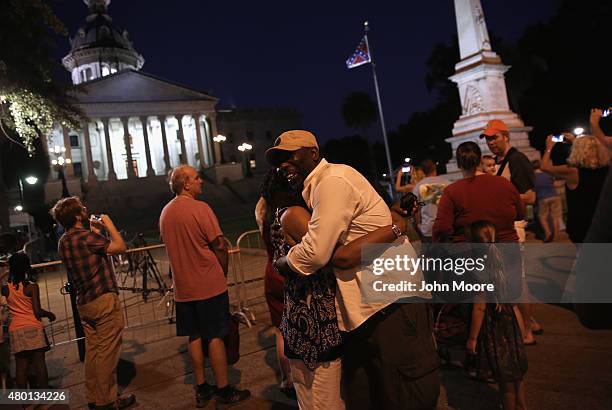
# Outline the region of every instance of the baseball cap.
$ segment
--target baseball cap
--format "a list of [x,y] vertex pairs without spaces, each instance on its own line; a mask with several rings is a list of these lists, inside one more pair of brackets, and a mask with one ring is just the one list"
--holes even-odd
[[319,147],[315,136],[311,132],[303,130],[291,130],[283,133],[276,139],[273,147],[268,149],[265,154],[265,158],[271,165],[276,166],[278,165],[278,154],[280,151],[291,152],[307,147]]
[[488,122],[483,132],[480,136],[480,138],[487,137],[491,137],[502,131],[509,132],[508,126],[502,120],[494,119]]

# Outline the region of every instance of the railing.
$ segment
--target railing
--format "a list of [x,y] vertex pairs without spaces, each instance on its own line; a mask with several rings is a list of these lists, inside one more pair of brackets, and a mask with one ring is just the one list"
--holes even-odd
[[[134,329],[165,321],[172,323],[175,318],[175,309],[172,285],[169,279],[171,271],[164,244],[129,249],[124,255],[112,257],[112,266],[115,274],[127,329]],[[250,306],[251,301],[264,296],[260,286],[254,290],[254,285],[263,280],[267,258],[265,247],[258,231],[248,231],[239,236],[236,247],[228,239],[224,238],[229,252],[228,271],[228,286],[233,313],[240,317],[241,321],[250,327],[255,323],[255,316]],[[32,265],[40,290],[41,307],[55,313],[57,321],[47,324],[46,329],[51,345],[56,346],[82,341],[77,332],[69,294],[66,290],[66,274],[64,266],[60,260]]]
[[[238,285],[238,309],[247,319],[247,324],[249,327],[256,322],[255,314],[250,307],[250,302],[265,295],[260,294],[253,296],[253,292],[248,292],[253,285],[264,279],[267,260],[266,248],[259,230],[253,230],[245,232],[238,237],[236,246],[239,276],[237,281]],[[265,255],[265,259],[257,258]]]

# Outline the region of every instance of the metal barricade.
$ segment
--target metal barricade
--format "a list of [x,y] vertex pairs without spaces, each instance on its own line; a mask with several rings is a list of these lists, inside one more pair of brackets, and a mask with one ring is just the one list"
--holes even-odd
[[[120,289],[119,293],[127,329],[135,328],[174,318],[173,304],[163,305],[157,301],[169,295],[168,291],[171,287],[165,278],[165,272],[169,272],[169,266],[163,245],[152,245],[139,248],[130,249],[121,257],[113,256],[111,265]],[[31,265],[38,279],[42,307],[53,312],[56,316],[56,321],[48,324],[46,330],[52,346],[57,346],[82,340],[84,336],[77,334],[79,320],[75,320],[71,306],[70,295],[66,290],[67,275],[63,263],[59,261]],[[128,284],[132,286],[121,286]]]
[[[164,244],[129,249],[124,255],[112,257],[112,266],[120,289],[119,293],[124,315],[126,329],[137,329],[165,321],[172,323],[175,317],[175,308],[172,285],[169,279],[171,271]],[[250,328],[255,322],[255,315],[249,304],[254,299],[263,297],[260,283],[263,279],[267,257],[263,241],[257,230],[243,233],[238,239],[237,246],[233,246],[230,240],[224,237],[228,250],[228,289],[233,312]],[[79,320],[75,320],[69,294],[66,290],[67,275],[62,261],[55,261],[32,265],[40,290],[41,307],[56,314],[56,320],[45,327],[52,346],[58,346],[71,343],[84,341],[83,335],[77,332]],[[259,285],[256,294],[247,286],[254,283]]]
[[[267,254],[264,242],[259,230],[251,230],[243,233],[238,237],[236,245],[237,253],[237,267],[239,271],[237,284],[238,288],[239,302],[239,311],[243,313],[248,318],[250,323],[256,323],[256,318],[254,312],[250,305],[251,301],[265,296],[261,289],[251,285],[255,285],[264,279],[265,272],[267,261]],[[256,288],[254,293],[253,288]]]

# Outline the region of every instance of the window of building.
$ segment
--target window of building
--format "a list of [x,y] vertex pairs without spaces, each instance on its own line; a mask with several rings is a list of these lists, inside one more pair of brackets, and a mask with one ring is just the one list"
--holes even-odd
[[73,134],[69,136],[70,140],[70,146],[73,147],[79,147],[79,136],[75,134]]
[[72,162],[74,174],[77,177],[81,177],[83,176],[83,172],[82,163],[78,162],[74,162],[73,164]]
[[229,132],[231,133],[228,133],[227,138],[227,142],[231,144],[234,142],[234,138],[233,133]]
[[106,76],[110,74],[110,69],[108,65],[104,64],[103,64],[101,68],[101,70],[102,76]]

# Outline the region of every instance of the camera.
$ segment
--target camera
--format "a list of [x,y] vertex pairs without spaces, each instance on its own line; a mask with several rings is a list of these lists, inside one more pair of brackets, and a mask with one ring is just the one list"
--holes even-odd
[[411,167],[409,166],[403,166],[402,168],[402,172],[405,173],[409,173],[411,169]]
[[417,207],[421,207],[425,205],[425,203],[418,200],[417,196],[411,192],[408,192],[403,195],[400,200],[400,208],[405,211],[407,216],[413,216],[414,208]]
[[559,135],[553,135],[552,140],[554,142],[563,142],[564,140],[564,136],[561,134],[557,134]]
[[606,117],[610,116],[611,112],[611,110],[609,109],[604,109],[602,113],[602,117]]
[[67,295],[72,293],[74,289],[72,283],[70,282],[66,282],[64,286],[61,288],[60,289],[60,293],[63,295]]

